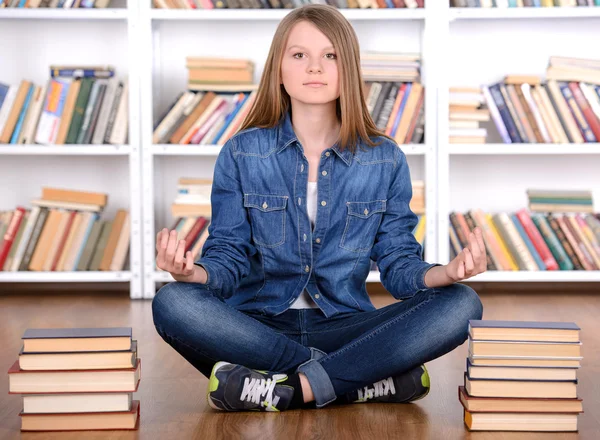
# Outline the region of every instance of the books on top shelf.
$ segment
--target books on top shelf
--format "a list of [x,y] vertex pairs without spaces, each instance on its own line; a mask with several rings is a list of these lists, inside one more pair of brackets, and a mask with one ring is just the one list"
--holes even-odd
[[582,359],[581,352],[580,329],[574,322],[558,322],[469,320],[468,353],[464,375],[464,385],[458,387],[458,397],[463,409],[465,424],[469,430],[496,431],[577,431],[578,414],[583,412],[582,399],[577,397],[578,371]]
[[525,192],[527,193],[529,209],[536,212],[563,212],[586,213],[593,213],[593,198],[592,191],[588,190],[555,190],[529,189]]
[[43,187],[41,199],[32,200],[30,209],[20,206],[11,211],[0,212],[0,258],[0,271],[120,271],[127,269],[130,244],[130,230],[129,211],[120,208],[112,219],[101,219],[108,198],[107,194]]
[[600,6],[600,0],[450,0],[451,7],[474,8],[513,8],[534,7],[538,8],[543,7],[574,7],[581,6],[585,7],[596,6]]
[[487,129],[480,126],[480,122],[488,121],[490,119],[489,110],[484,106],[485,100],[481,88],[477,87],[451,87],[449,92],[449,143],[477,143],[485,143],[487,135]]
[[128,79],[117,79],[113,67],[107,66],[50,66],[50,78],[46,84],[38,85],[24,78],[19,84],[8,84],[0,83],[0,144],[36,144],[53,145],[76,144],[110,144],[117,145],[126,144],[128,137]]
[[[160,9],[221,9],[225,8],[230,9],[292,9],[307,4],[301,0],[153,0],[153,7]],[[339,8],[360,8],[364,9],[369,8],[373,9],[380,8],[424,8],[424,0],[325,0],[321,3],[326,4]]]
[[110,0],[26,0],[28,1],[20,0],[0,0],[0,8],[61,8],[65,9],[80,8],[107,8],[110,4]]
[[600,270],[600,214],[580,213],[530,212],[524,208],[514,212],[485,213],[480,209],[474,209],[463,213],[454,211],[450,213],[449,238],[451,260],[468,244],[467,236],[476,226],[481,227],[486,248],[487,269],[502,271],[587,270]]
[[141,378],[141,361],[139,357],[137,340],[132,339],[132,329],[128,327],[106,328],[69,328],[27,329],[22,336],[23,345],[18,357],[8,371],[9,385],[9,394],[22,394],[23,408],[20,414],[22,431],[49,431],[138,429],[140,402],[133,399],[133,393],[137,391]]
[[494,84],[481,86],[492,119],[504,143],[552,143],[556,144],[577,143],[592,143],[600,141],[600,60],[560,57],[554,56],[549,59],[545,81],[539,75],[522,75],[512,74],[507,76],[501,81]]

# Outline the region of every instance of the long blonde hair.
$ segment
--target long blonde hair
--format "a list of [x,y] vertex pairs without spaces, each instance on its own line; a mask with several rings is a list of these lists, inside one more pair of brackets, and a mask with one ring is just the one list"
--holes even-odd
[[281,64],[289,33],[295,24],[301,21],[308,21],[318,28],[332,43],[336,51],[338,62],[340,96],[337,100],[336,107],[337,116],[341,123],[339,142],[340,149],[350,149],[354,154],[361,139],[369,147],[380,145],[372,141],[371,137],[382,136],[392,139],[379,130],[369,114],[365,100],[364,87],[360,64],[360,53],[358,41],[353,28],[340,11],[333,6],[318,4],[310,4],[295,9],[285,16],[276,30],[269,52],[254,103],[238,131],[251,127],[270,128],[276,126],[291,106],[290,97],[281,83]]

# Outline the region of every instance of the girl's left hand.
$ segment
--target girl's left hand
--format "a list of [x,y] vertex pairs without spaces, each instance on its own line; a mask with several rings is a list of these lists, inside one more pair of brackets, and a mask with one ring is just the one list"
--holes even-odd
[[481,273],[485,272],[487,268],[486,251],[481,229],[477,227],[468,235],[468,246],[463,249],[452,261],[445,266],[446,275],[455,282],[469,278]]

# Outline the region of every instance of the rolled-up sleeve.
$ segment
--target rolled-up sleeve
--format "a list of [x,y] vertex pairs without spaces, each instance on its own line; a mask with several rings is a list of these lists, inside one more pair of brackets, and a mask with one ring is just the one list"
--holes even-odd
[[418,222],[418,217],[410,208],[410,203],[412,196],[412,187],[410,173],[405,155],[400,148],[396,147],[393,175],[388,192],[388,197],[384,214],[376,236],[375,242],[371,252],[371,259],[375,261],[380,271],[380,278],[383,285],[396,299],[404,299],[412,297],[420,290],[427,288],[424,281],[425,273],[432,267],[442,265],[435,263],[428,263],[423,260],[422,247],[413,235],[413,231]]
[[243,192],[241,186],[239,169],[233,154],[235,137],[232,137],[222,148],[217,158],[215,166],[211,194],[211,222],[208,229],[209,235],[202,249],[201,257],[194,263],[206,269],[208,280],[204,286],[223,298],[227,298],[231,296],[243,278],[249,274],[250,268],[250,258],[257,252],[251,240],[251,228],[243,202]]

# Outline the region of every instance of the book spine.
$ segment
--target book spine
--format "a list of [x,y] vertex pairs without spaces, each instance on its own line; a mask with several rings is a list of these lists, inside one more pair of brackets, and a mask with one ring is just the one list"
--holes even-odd
[[12,216],[5,234],[4,235],[2,244],[0,246],[0,271],[4,270],[3,267],[5,263],[10,250],[12,246],[17,232],[20,226],[26,211],[25,208],[18,206],[15,210]]
[[520,209],[516,214],[522,225],[525,231],[531,240],[535,248],[538,252],[545,265],[547,270],[558,270],[558,265],[533,222],[530,217],[528,212],[524,209]]
[[482,88],[482,92],[485,98],[491,116],[497,128],[499,133],[502,138],[504,143],[509,144],[513,142],[509,134],[506,126],[501,115],[497,106],[491,94],[490,88],[485,85]]

